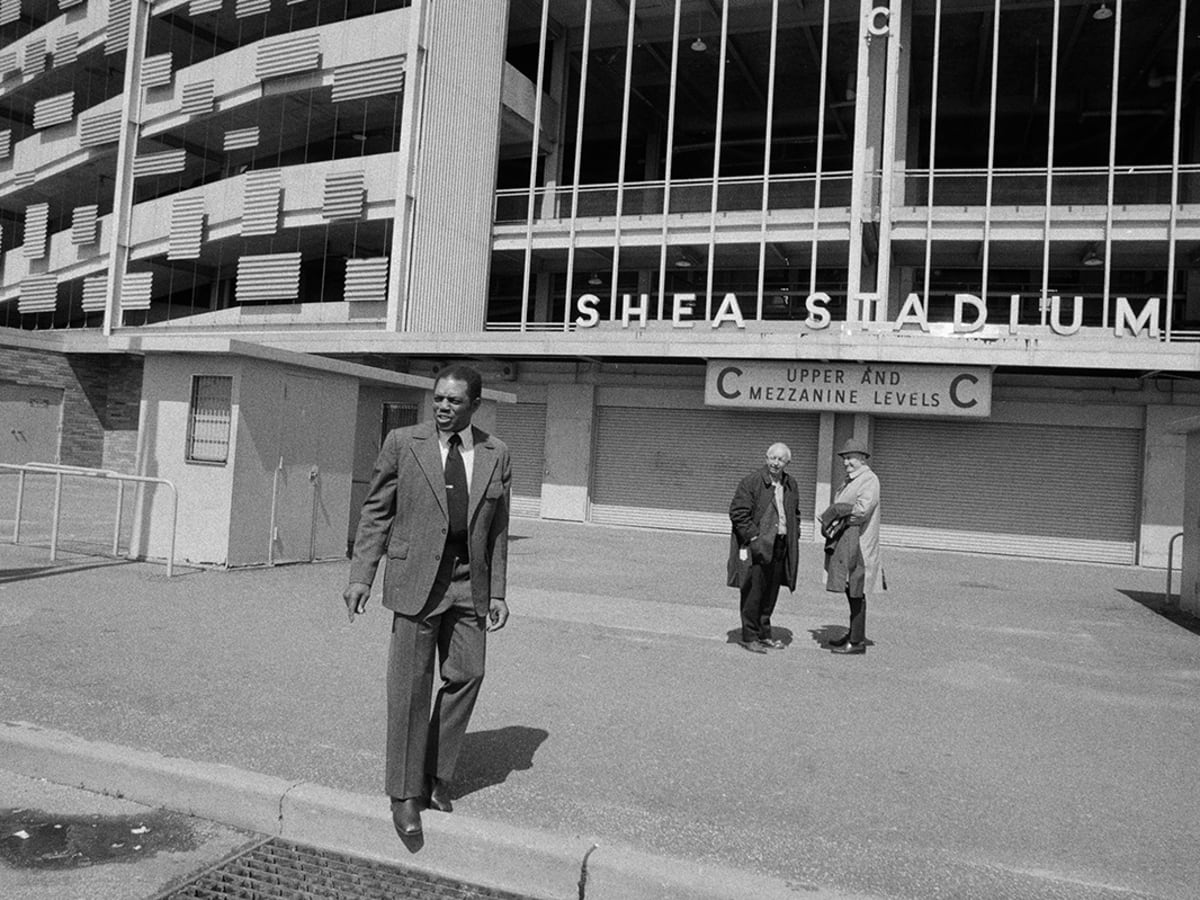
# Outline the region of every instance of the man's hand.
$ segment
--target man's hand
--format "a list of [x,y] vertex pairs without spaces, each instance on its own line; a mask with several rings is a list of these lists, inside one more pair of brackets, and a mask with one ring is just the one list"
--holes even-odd
[[349,621],[353,622],[356,615],[364,613],[370,593],[370,585],[351,582],[343,592],[343,598],[347,608]]
[[509,611],[505,600],[501,598],[491,598],[488,616],[487,632],[497,631],[503,628],[507,622],[509,617]]

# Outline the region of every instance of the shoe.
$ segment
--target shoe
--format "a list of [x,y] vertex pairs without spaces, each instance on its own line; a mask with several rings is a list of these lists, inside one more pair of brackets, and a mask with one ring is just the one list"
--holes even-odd
[[831,648],[844,647],[849,641],[849,631],[842,636],[842,637],[828,641],[828,646]]
[[420,798],[409,798],[401,799],[393,798],[391,802],[391,809],[394,826],[398,834],[402,837],[413,837],[421,835],[423,830],[420,815]]
[[786,645],[781,640],[769,638],[759,639],[758,643],[768,649],[777,650],[784,649]]
[[866,653],[866,643],[847,643],[832,647],[831,652],[835,654],[846,655],[861,655]]
[[445,813],[451,813],[453,809],[450,786],[446,781],[436,778],[431,778],[430,783],[428,806],[432,809]]
[[745,641],[739,642],[739,646],[750,652],[760,654],[765,654],[768,652],[766,647],[759,641],[755,640],[756,641]]

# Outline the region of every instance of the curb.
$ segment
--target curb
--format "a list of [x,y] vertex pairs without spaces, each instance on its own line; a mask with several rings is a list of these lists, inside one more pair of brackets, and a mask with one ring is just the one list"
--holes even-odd
[[[424,835],[418,842],[401,842],[393,827],[389,809],[382,795],[363,795],[247,771],[221,764],[198,762],[82,738],[26,722],[0,722],[0,758],[5,769],[21,775],[119,797],[314,846],[420,869],[435,875],[547,900],[626,900],[640,896],[657,900],[793,900],[801,895],[810,900],[844,900],[849,896],[710,864],[660,857],[626,846],[433,811],[423,815]],[[586,886],[579,885],[586,854]]]

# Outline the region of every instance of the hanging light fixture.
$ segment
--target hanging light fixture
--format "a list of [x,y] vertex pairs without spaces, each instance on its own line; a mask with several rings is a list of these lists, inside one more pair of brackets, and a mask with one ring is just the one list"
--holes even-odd
[[1083,266],[1090,267],[1103,266],[1104,260],[1098,252],[1096,244],[1091,244],[1087,249],[1080,261]]
[[707,50],[707,45],[700,35],[700,13],[697,11],[697,22],[696,37],[690,46],[691,50],[695,52],[703,52]]
[[1113,16],[1112,10],[1108,8],[1106,2],[1102,2],[1093,14],[1093,19],[1097,21],[1105,21]]
[[587,282],[588,285],[594,287],[602,285],[602,281],[597,273],[592,273]]

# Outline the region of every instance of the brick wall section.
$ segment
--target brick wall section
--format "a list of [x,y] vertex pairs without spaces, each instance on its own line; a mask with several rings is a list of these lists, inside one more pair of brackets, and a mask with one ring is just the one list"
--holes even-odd
[[0,347],[0,380],[63,390],[63,413],[59,463],[133,472],[137,441],[138,409],[141,394],[142,362],[141,357],[120,355],[68,355],[22,348]]

